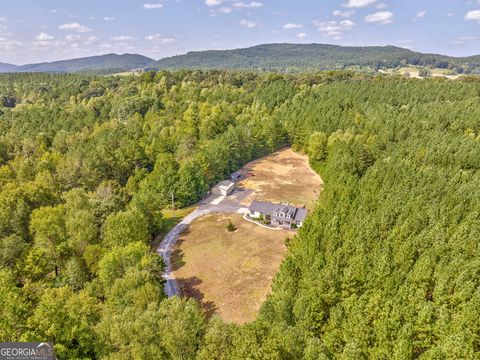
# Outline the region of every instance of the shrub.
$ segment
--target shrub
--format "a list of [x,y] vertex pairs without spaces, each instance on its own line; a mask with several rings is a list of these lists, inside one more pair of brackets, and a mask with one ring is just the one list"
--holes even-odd
[[226,227],[227,231],[232,232],[236,230],[237,230],[237,228],[231,221],[230,219],[229,222]]

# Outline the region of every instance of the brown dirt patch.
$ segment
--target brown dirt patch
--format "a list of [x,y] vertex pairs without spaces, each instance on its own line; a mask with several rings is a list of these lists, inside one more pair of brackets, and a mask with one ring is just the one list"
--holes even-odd
[[307,156],[295,152],[290,148],[284,148],[267,156],[249,163],[242,168],[241,173],[244,174],[252,173],[254,176],[247,177],[242,181],[238,183],[238,187],[253,190],[253,194],[242,200],[242,204],[248,206],[252,200],[270,201],[278,203],[283,202],[290,203],[297,206],[306,206],[308,210],[312,210],[315,202],[318,198],[323,186],[323,182],[320,176],[310,168]]

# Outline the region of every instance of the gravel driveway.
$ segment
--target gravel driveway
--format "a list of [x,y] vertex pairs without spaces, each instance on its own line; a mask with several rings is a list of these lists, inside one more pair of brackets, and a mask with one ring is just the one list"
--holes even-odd
[[166,281],[165,288],[165,292],[168,297],[176,296],[180,295],[177,281],[174,278],[172,274],[172,268],[170,259],[172,250],[180,235],[194,220],[205,215],[215,213],[244,213],[245,209],[240,205],[239,201],[246,196],[248,191],[241,191],[235,190],[233,194],[225,197],[220,197],[217,195],[211,195],[200,202],[198,207],[193,212],[188,215],[168,233],[162,241],[157,249],[157,253],[163,257],[166,267],[165,272],[163,276]]

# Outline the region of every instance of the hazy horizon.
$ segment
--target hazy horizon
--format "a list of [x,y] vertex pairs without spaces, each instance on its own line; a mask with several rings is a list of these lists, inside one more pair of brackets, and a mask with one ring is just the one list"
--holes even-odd
[[31,0],[20,0],[4,4],[0,18],[0,61],[18,65],[54,61],[114,53],[131,53],[144,55],[156,60],[193,51],[235,49],[270,43],[316,43],[349,46],[380,46],[391,45],[410,49],[415,51],[453,56],[468,56],[480,54],[480,1],[444,1],[440,4],[432,0],[419,1],[407,0],[400,4],[387,0],[332,0],[319,3],[303,0],[293,2],[285,0],[272,1],[268,0],[247,1],[225,0],[154,0],[150,1],[128,0],[105,0],[101,2],[90,0],[67,3],[57,0],[39,2]]

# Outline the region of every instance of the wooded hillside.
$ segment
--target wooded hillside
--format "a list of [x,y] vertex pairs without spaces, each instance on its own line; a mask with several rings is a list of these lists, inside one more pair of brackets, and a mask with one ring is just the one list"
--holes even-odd
[[382,68],[392,69],[410,65],[433,68],[450,69],[454,73],[464,73],[477,72],[480,68],[480,56],[462,57],[453,57],[436,54],[427,54],[393,46],[376,46],[354,47],[325,44],[286,44],[266,44],[245,48],[229,50],[215,50],[192,52],[186,54],[160,59],[149,67],[160,69],[224,69],[263,70],[277,72],[299,72],[325,70],[341,70],[346,69],[375,71]]

